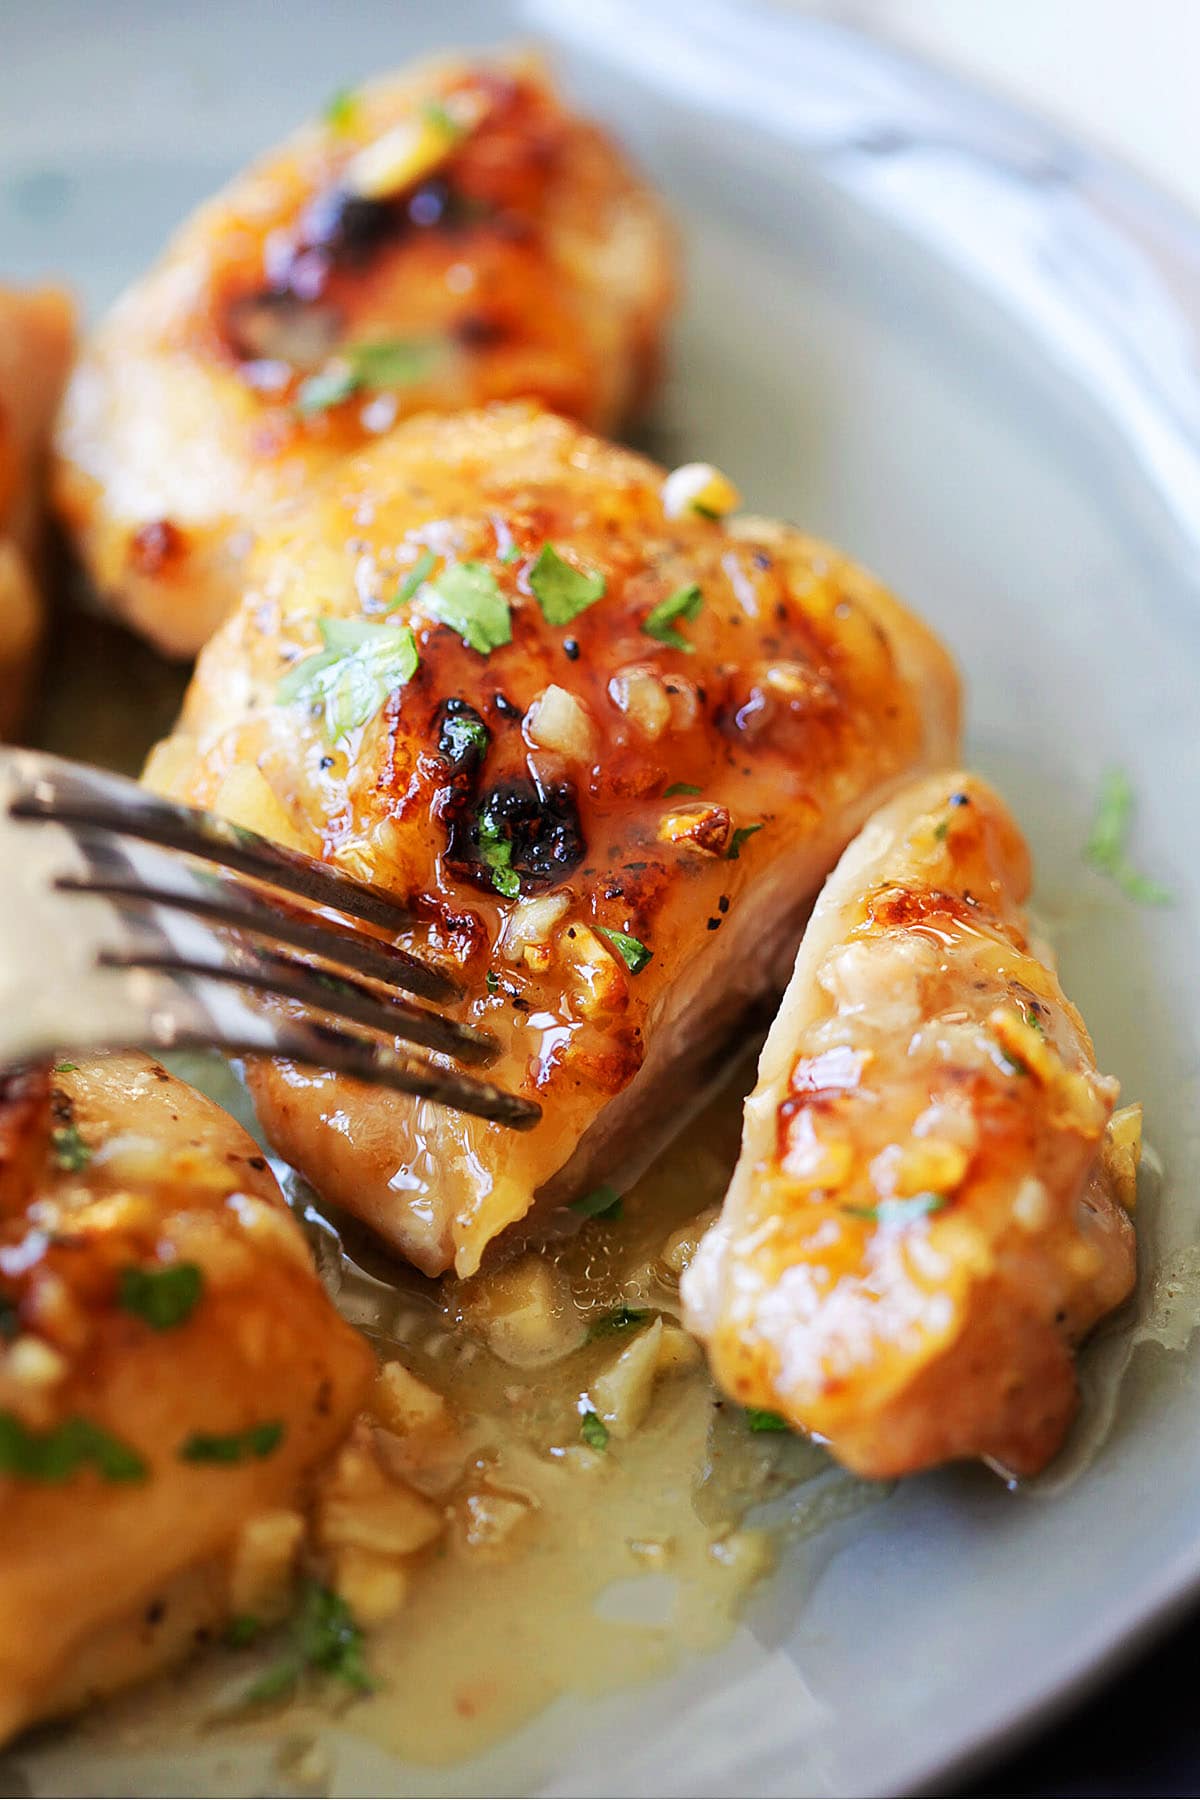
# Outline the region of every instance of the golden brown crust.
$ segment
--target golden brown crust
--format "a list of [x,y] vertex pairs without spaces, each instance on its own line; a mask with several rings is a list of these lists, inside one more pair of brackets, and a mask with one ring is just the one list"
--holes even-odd
[[954,773],[915,784],[873,819],[833,874],[815,910],[788,992],[764,1050],[738,1166],[721,1216],[684,1279],[690,1324],[706,1339],[717,1380],[743,1404],[781,1411],[794,1425],[827,1437],[835,1454],[864,1475],[893,1476],[957,1457],[984,1456],[1019,1474],[1040,1469],[1059,1445],[1077,1404],[1072,1345],[1130,1292],[1136,1263],[1133,1227],[1096,1167],[1117,1084],[1096,1074],[1091,1040],[1024,919],[1030,862],[1018,829],[997,795],[975,776]]
[[[528,395],[599,428],[613,428],[641,406],[653,382],[663,325],[675,297],[672,237],[658,204],[603,133],[564,108],[536,61],[511,58],[486,63],[451,59],[425,63],[362,88],[340,121],[311,124],[240,176],[182,227],[155,269],[126,294],[90,340],[72,384],[59,437],[57,500],[98,586],[131,621],[170,654],[194,654],[239,597],[242,564],[253,533],[274,507],[306,492],[316,476],[411,412]],[[381,197],[349,193],[356,156],[391,130],[427,125],[457,107],[472,121],[434,165]],[[408,372],[317,411],[305,412],[305,383],[362,342],[415,342],[421,354]]]
[[[229,1610],[229,1565],[241,1527],[258,1515],[296,1504],[307,1478],[343,1436],[371,1378],[372,1358],[364,1343],[337,1317],[317,1279],[306,1247],[254,1142],[219,1109],[144,1057],[129,1055],[85,1062],[26,1079],[0,1096],[0,1287],[4,1344],[0,1354],[0,1553],[0,1737],[51,1708],[130,1680],[188,1646],[177,1616],[211,1627]],[[202,1286],[193,1311],[158,1329],[122,1297],[126,1271],[157,1274],[182,1264],[199,1269]],[[22,1434],[44,1444],[71,1419],[119,1447],[127,1465],[106,1471],[86,1456],[75,1469],[39,1476],[22,1461]],[[222,1437],[267,1425],[280,1427],[277,1443],[236,1461],[192,1461],[184,1449],[195,1433]]]
[[[659,468],[527,406],[412,421],[346,467],[261,548],[244,603],[202,655],[177,734],[157,749],[147,770],[151,785],[222,812],[413,899],[422,923],[412,941],[451,965],[472,996],[463,1013],[502,1038],[496,1077],[544,1105],[544,1122],[522,1138],[285,1067],[254,1076],[267,1130],[328,1194],[367,1218],[426,1270],[473,1270],[488,1240],[528,1211],[535,1192],[554,1204],[664,1141],[694,1095],[704,1061],[792,954],[808,898],[866,811],[910,772],[945,758],[957,739],[957,679],[939,644],[868,576],[828,547],[776,526],[761,536],[702,517],[667,518]],[[278,701],[280,680],[319,647],[318,619],[413,625],[420,662],[407,686],[384,684],[370,719],[339,737],[318,705]],[[436,583],[469,566],[510,606],[512,642],[483,655],[432,615],[429,587],[400,599],[407,575],[421,568]],[[603,579],[604,594],[565,626],[548,622],[533,589],[546,543],[575,569]],[[664,643],[645,628],[663,600],[696,588],[699,610],[675,623],[686,647]],[[519,896],[498,893],[485,854],[483,820],[492,820]],[[633,971],[609,931],[648,946],[652,960]]]

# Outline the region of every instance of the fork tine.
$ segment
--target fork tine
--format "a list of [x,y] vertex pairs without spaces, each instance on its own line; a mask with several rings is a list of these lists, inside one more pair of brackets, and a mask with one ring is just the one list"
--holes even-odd
[[100,896],[138,907],[162,907],[186,913],[271,941],[282,943],[316,957],[346,964],[358,974],[435,1002],[458,997],[456,984],[397,946],[364,938],[351,930],[326,919],[318,926],[262,903],[234,882],[223,883],[224,896],[185,893],[127,878],[98,874],[58,876],[54,884],[59,890]]
[[102,831],[184,853],[282,889],[314,905],[323,906],[394,933],[408,929],[415,923],[410,909],[384,889],[330,868],[305,854],[286,848],[208,812],[161,799],[133,782],[101,772],[53,765],[19,790],[8,806],[11,816],[21,819],[45,819],[87,831]]
[[341,974],[326,973],[282,952],[252,952],[243,965],[191,958],[175,953],[136,948],[122,951],[104,950],[99,960],[106,967],[151,970],[175,976],[190,976],[221,981],[293,1001],[343,1020],[480,1065],[493,1060],[499,1047],[492,1034],[420,1008],[394,995],[382,997],[368,987]]
[[[392,1088],[520,1131],[532,1128],[543,1115],[540,1105],[477,1078],[442,1069],[417,1057],[408,1057],[379,1042],[319,1022],[296,1019],[280,1024],[267,1053],[273,1058],[281,1058],[320,1070]],[[203,1033],[180,1031],[172,1035],[170,1049],[219,1049],[233,1056],[264,1056],[264,1042],[218,1029]]]

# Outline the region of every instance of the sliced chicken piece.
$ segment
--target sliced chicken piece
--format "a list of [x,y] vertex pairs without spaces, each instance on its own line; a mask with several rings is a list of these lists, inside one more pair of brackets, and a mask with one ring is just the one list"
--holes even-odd
[[326,1196],[361,1216],[427,1272],[474,1273],[488,1242],[542,1203],[540,1218],[601,1182],[630,1180],[682,1124],[746,1009],[784,984],[811,895],[867,812],[914,770],[945,762],[957,738],[957,677],[937,641],[869,577],[834,551],[782,526],[709,516],[731,496],[715,475],[704,476],[704,513],[683,502],[697,485],[524,405],[471,414],[413,421],[342,470],[256,558],[244,604],[202,655],[178,731],[152,755],[148,781],[411,898],[419,925],[406,942],[450,967],[470,994],[460,1012],[501,1040],[495,1078],[543,1104],[542,1123],[522,1136],[284,1064],[258,1069],[252,1081],[265,1130]]
[[658,202],[604,133],[566,108],[535,58],[430,61],[363,86],[242,174],[182,226],[160,262],[120,300],[88,344],[70,388],[59,437],[58,500],[96,585],[127,619],[170,655],[193,655],[240,597],[245,554],[262,520],[279,503],[306,492],[314,477],[412,412],[527,396],[600,429],[614,429],[641,407],[653,383],[675,284],[673,238]]
[[896,1476],[956,1458],[984,1457],[1015,1475],[1038,1471],[1059,1447],[1077,1405],[1072,1347],[1132,1290],[1136,1236],[1122,1200],[1130,1201],[1138,1118],[1124,1114],[1116,1139],[1105,1139],[1118,1084],[1097,1074],[1087,1029],[1059,986],[1048,949],[1031,938],[1023,909],[1031,875],[1025,843],[1001,799],[977,777],[953,773],[917,782],[880,811],[844,855],[817,903],[747,1104],[742,1153],[718,1223],[709,1231],[682,1281],[688,1326],[707,1343],[716,1378],[730,1395],[826,1439],[837,1458],[865,1476]]
[[74,308],[69,296],[55,287],[24,290],[0,287],[0,741],[9,740],[21,729],[44,623],[40,588],[44,548],[45,466],[53,417],[66,377],[74,339]]
[[0,1737],[133,1681],[187,1652],[234,1611],[271,1618],[287,1600],[308,1480],[345,1434],[370,1381],[374,1362],[364,1342],[338,1318],[315,1274],[308,1251],[254,1142],[221,1109],[144,1057],[124,1054],[8,1081],[0,1095],[0,1660]]

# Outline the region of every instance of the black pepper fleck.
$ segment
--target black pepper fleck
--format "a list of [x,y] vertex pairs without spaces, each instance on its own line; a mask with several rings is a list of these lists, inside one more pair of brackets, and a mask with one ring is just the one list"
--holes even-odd
[[719,897],[718,906],[718,910],[720,914],[724,915],[728,913],[730,905],[730,898],[727,894]]
[[720,917],[710,917],[707,921],[707,930],[714,931],[720,928],[722,921]]
[[580,655],[580,646],[578,641],[574,638],[568,638],[563,641],[562,646],[565,654],[569,660],[573,662],[577,661]]

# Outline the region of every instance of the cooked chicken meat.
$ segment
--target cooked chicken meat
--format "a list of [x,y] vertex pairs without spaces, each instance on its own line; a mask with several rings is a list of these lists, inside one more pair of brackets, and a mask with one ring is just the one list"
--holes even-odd
[[1072,1347],[1132,1290],[1136,1247],[1130,1217],[1139,1117],[1125,1112],[1106,1136],[1118,1084],[1096,1073],[1091,1040],[1022,912],[1030,878],[1027,848],[1001,799],[977,777],[954,773],[920,781],[883,808],[846,852],[817,903],[747,1104],[742,1153],[722,1212],[687,1271],[682,1285],[689,1327],[706,1341],[717,1381],[744,1405],[777,1411],[796,1427],[821,1435],[844,1463],[867,1476],[896,1476],[955,1458],[983,1457],[1018,1475],[1038,1471],[1059,1447],[1077,1404]]
[[867,812],[915,770],[945,762],[957,739],[957,678],[937,640],[858,567],[785,526],[712,517],[732,496],[715,472],[681,479],[527,405],[411,422],[349,464],[259,550],[241,607],[202,654],[177,733],[154,752],[146,779],[165,793],[203,805],[410,898],[417,924],[405,942],[455,973],[469,994],[459,1012],[500,1039],[495,1078],[543,1105],[543,1121],[522,1136],[283,1063],[253,1075],[260,1116],[271,1139],[329,1197],[365,1219],[426,1272],[473,1273],[489,1241],[541,1203],[544,1211],[633,1176],[681,1124],[735,1024],[758,997],[783,987],[810,897]]
[[23,291],[0,287],[0,742],[17,734],[28,702],[30,682],[42,632],[41,574],[46,456],[53,417],[66,376],[73,343],[73,308],[69,297],[55,287]]
[[123,297],[89,342],[71,385],[59,438],[58,499],[97,586],[131,622],[170,654],[192,655],[240,597],[245,554],[263,518],[280,502],[305,493],[316,475],[411,412],[527,396],[600,429],[612,429],[638,409],[652,383],[674,284],[672,239],[660,207],[605,134],[565,109],[536,60],[433,61],[362,87],[235,180],[182,227],[159,264]]
[[143,1056],[125,1055],[8,1079],[0,1092],[0,1654],[0,1736],[132,1681],[182,1654],[234,1611],[268,1617],[286,1596],[303,1523],[297,1510],[307,1479],[343,1436],[370,1380],[374,1362],[364,1342],[339,1319],[317,1280],[306,1245],[253,1141],[219,1108]]

